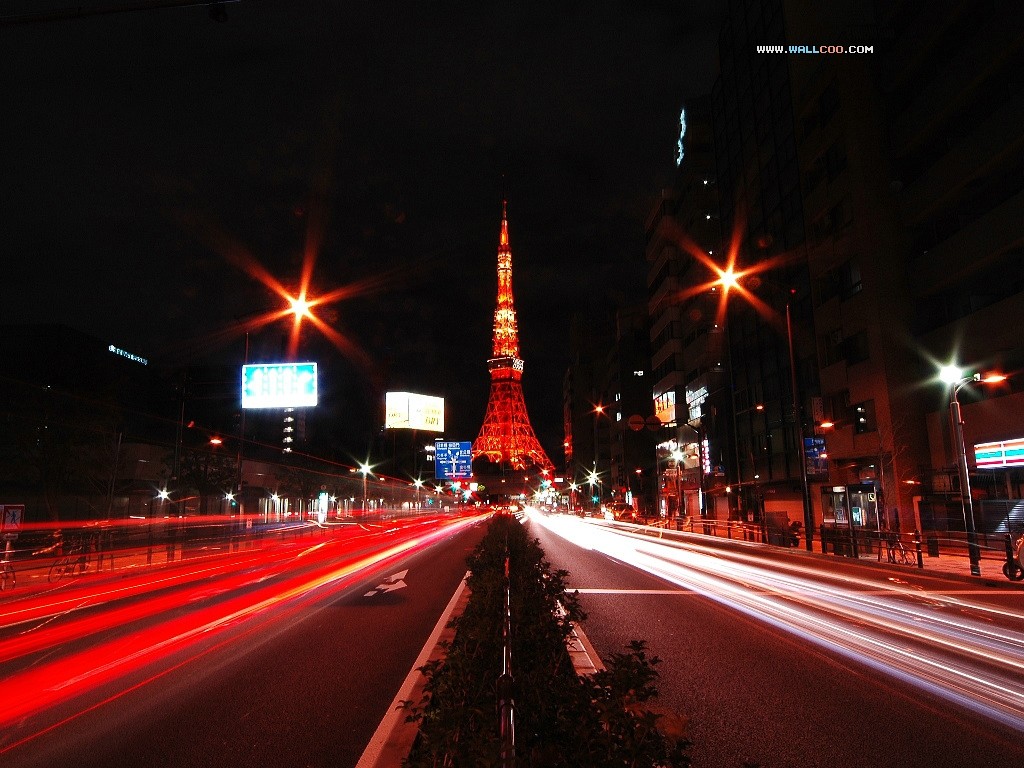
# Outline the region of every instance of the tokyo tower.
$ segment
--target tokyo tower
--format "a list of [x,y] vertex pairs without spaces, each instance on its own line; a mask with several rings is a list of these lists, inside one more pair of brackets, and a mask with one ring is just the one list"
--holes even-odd
[[493,353],[488,365],[492,382],[483,424],[472,448],[473,458],[484,457],[490,462],[507,465],[516,470],[534,468],[548,471],[554,467],[536,437],[528,417],[522,389],[523,361],[520,356],[516,317],[513,301],[512,284],[511,249],[509,243],[506,204],[504,200],[497,261],[498,289],[493,331]]

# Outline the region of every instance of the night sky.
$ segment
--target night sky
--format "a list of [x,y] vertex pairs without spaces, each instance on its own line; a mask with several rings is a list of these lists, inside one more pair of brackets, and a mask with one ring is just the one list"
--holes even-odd
[[[719,2],[350,2],[262,0],[226,4],[227,22],[211,22],[206,7],[162,8],[15,24],[0,22],[0,47],[4,52],[4,116],[0,123],[0,170],[3,217],[0,323],[63,323],[160,363],[239,361],[243,344],[235,319],[283,304],[243,263],[258,263],[291,291],[300,284],[304,252],[315,256],[311,296],[362,283],[370,290],[314,311],[366,355],[367,364],[354,364],[306,323],[300,356],[320,359],[338,380],[323,383],[342,412],[382,411],[384,390],[408,390],[446,397],[449,439],[475,439],[486,404],[502,196],[507,197],[526,401],[534,427],[556,464],[561,458],[561,385],[567,362],[569,318],[574,311],[607,316],[619,305],[645,300],[642,223],[674,170],[679,111],[686,98],[708,92],[715,76]],[[98,10],[111,2],[0,2],[0,16],[76,6]]]

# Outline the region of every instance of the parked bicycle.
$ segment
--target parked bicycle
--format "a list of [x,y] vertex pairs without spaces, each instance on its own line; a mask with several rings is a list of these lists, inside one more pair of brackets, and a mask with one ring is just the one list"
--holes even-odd
[[897,534],[892,534],[887,542],[888,559],[890,563],[909,565],[916,565],[916,557],[909,551],[905,547]]
[[48,571],[48,582],[57,582],[63,578],[84,575],[87,570],[87,557],[82,544],[76,544],[70,548],[68,552],[53,563]]
[[1008,544],[1007,559],[1003,566],[1003,572],[1006,577],[1013,581],[1017,581],[1024,580],[1024,532],[1011,543],[1009,535],[1007,536]]

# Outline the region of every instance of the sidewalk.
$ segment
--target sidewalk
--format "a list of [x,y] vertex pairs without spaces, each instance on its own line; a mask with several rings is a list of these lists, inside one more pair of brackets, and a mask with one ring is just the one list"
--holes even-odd
[[[917,567],[917,547],[912,534],[904,533],[900,538],[912,561],[912,565],[889,563],[883,541],[879,554],[879,543],[876,538],[859,539],[858,561],[864,564],[875,563],[880,567],[896,570],[911,570],[924,574],[930,573],[958,577],[975,584],[1024,590],[1024,581],[1011,581],[1002,573],[1006,559],[1004,537],[979,534],[978,541],[980,552],[980,577],[971,574],[967,544],[965,538],[949,538],[949,533],[941,534],[926,531],[921,538],[921,568]],[[646,526],[719,540],[739,540],[763,543],[764,535],[760,526],[733,521],[699,520],[686,519],[685,527],[677,521],[675,526],[666,521],[641,523]],[[834,552],[835,542],[830,540],[827,553],[822,551],[822,542],[819,531],[815,531],[812,553],[820,557],[850,557],[841,550],[849,547],[849,541],[843,542],[839,555]],[[794,550],[807,553],[805,540],[802,533]],[[788,548],[776,543],[765,543],[765,546]]]
[[[896,569],[910,569],[923,573],[939,573],[949,576],[957,576],[976,584],[982,583],[988,586],[1011,587],[1024,590],[1024,581],[1010,581],[1003,573],[1003,566],[1006,561],[1004,552],[991,548],[991,540],[988,548],[982,547],[979,565],[981,576],[971,575],[970,562],[966,547],[954,549],[947,547],[940,547],[938,556],[929,556],[926,546],[922,544],[922,567],[889,563],[883,549],[880,560],[878,550],[868,553],[860,553],[858,559],[862,562],[876,562],[881,566]],[[916,563],[916,550],[910,549],[911,554]]]
[[51,556],[43,556],[9,562],[17,575],[15,588],[5,590],[3,595],[13,597],[23,597],[28,593],[60,583],[72,583],[83,577],[118,576],[130,571],[137,572],[148,568],[161,567],[181,561],[184,556],[179,546],[175,551],[163,546],[155,546],[150,550],[146,548],[105,552],[99,561],[96,553],[90,553],[86,559],[86,570],[81,573],[76,571],[55,578],[52,584],[49,578],[51,567],[63,558]]

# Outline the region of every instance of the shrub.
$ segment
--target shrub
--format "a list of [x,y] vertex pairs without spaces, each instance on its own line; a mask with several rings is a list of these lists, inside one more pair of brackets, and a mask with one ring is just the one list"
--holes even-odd
[[501,764],[498,705],[503,656],[502,629],[505,593],[505,557],[509,559],[512,694],[514,698],[516,763],[521,766],[567,767],[637,766],[688,766],[682,719],[655,706],[658,657],[647,657],[645,643],[634,640],[626,653],[612,654],[605,670],[585,679],[576,674],[565,645],[573,623],[585,618],[575,593],[565,593],[565,571],[552,571],[536,539],[531,541],[514,517],[494,517],[484,538],[469,559],[471,597],[462,615],[453,622],[457,631],[442,660],[424,667],[427,682],[422,703],[406,702],[410,720],[420,723],[416,742],[405,764],[409,768],[432,766],[488,766]]

